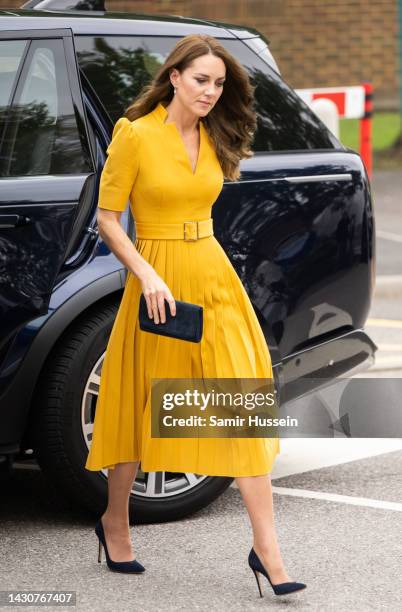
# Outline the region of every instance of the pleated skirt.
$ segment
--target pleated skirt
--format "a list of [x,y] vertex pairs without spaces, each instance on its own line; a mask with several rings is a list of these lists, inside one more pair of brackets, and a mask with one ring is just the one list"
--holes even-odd
[[158,471],[187,472],[203,475],[231,477],[261,475],[271,472],[276,455],[280,452],[280,437],[242,438],[151,438],[151,378],[269,378],[273,376],[270,354],[260,325],[244,286],[219,242],[213,235],[193,242],[173,239],[135,239],[135,246],[143,258],[147,260],[166,283],[175,299],[192,302],[204,306],[203,338],[198,344],[142,331],[139,326],[138,315],[139,301],[142,289],[139,279],[128,271],[123,295],[108,342],[102,368],[91,444],[85,467],[89,470],[113,469],[117,463],[139,461],[144,472]]

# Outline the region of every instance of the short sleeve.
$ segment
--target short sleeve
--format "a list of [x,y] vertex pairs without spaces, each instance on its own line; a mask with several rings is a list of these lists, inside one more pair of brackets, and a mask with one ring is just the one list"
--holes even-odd
[[130,120],[125,117],[121,117],[116,123],[113,130],[111,141],[107,149],[108,156],[104,165],[101,175],[99,188],[98,207],[116,211],[124,211],[130,194],[138,173],[139,163],[139,155],[138,136]]

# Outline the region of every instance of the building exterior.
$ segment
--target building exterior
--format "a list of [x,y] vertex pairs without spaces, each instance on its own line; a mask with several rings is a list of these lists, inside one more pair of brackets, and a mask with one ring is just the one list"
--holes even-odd
[[[283,76],[294,88],[304,88],[326,86],[355,85],[365,81],[372,82],[374,87],[374,110],[399,110],[399,47],[398,0],[219,0],[106,0],[107,10],[166,15],[178,15],[215,20],[225,22],[245,24],[258,29],[270,42],[270,47],[277,60]],[[0,0],[0,8],[15,8],[23,5],[23,0]]]

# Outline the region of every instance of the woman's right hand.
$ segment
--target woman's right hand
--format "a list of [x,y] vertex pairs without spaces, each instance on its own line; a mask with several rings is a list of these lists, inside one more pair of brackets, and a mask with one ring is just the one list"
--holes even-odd
[[147,304],[148,315],[157,325],[161,320],[162,324],[166,322],[165,303],[165,298],[169,305],[171,315],[176,316],[176,306],[175,301],[167,285],[157,273],[153,267],[149,264],[139,279],[141,283],[144,296]]

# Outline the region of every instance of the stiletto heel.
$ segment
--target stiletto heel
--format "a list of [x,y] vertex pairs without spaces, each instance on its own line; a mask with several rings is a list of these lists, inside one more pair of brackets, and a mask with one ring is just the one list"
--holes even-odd
[[116,562],[111,559],[108,552],[103,525],[101,519],[100,519],[95,526],[95,532],[99,540],[98,558],[98,562],[101,563],[102,545],[104,549],[106,557],[107,564],[110,570],[115,571],[126,573],[142,573],[145,571],[145,567],[136,560]]
[[257,571],[252,568],[256,579],[260,595],[260,597],[264,597],[263,596],[259,579]]
[[252,547],[249,554],[248,561],[250,567],[254,573],[257,583],[259,589],[260,597],[263,597],[260,584],[258,573],[264,575],[268,580],[273,590],[276,595],[285,595],[299,591],[305,589],[307,585],[303,583],[299,582],[285,582],[277,584],[272,584],[269,576],[256,553]]

